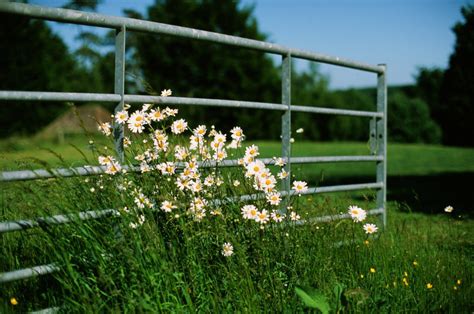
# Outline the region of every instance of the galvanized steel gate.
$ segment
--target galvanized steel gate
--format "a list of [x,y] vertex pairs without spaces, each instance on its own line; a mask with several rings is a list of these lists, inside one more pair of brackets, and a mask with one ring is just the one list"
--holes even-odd
[[[289,172],[292,164],[347,162],[376,162],[376,183],[356,184],[309,188],[306,194],[371,189],[377,189],[376,208],[369,211],[369,214],[380,215],[384,226],[386,222],[386,205],[387,105],[386,65],[373,66],[335,57],[289,48],[270,43],[177,26],[129,18],[110,16],[71,10],[52,8],[16,3],[0,3],[0,12],[27,16],[40,19],[115,29],[115,85],[113,94],[17,91],[0,91],[0,100],[29,101],[112,102],[118,104],[115,111],[123,110],[124,103],[156,103],[170,105],[190,105],[278,110],[283,112],[281,124],[282,128],[282,157],[288,161],[285,170]],[[230,100],[133,95],[125,94],[125,40],[127,31],[133,31],[158,34],[165,34],[180,37],[235,46],[281,55],[282,59],[282,104]],[[347,110],[295,105],[291,105],[291,62],[293,58],[302,59],[375,73],[377,77],[377,98],[376,111]],[[365,156],[291,157],[291,112],[299,112],[366,117],[370,118],[370,139],[371,155]],[[99,174],[104,172],[104,167],[62,168],[64,169],[25,171],[10,171],[0,172],[0,181],[34,180],[58,176],[62,177]],[[59,224],[70,222],[71,217],[66,214],[29,220],[0,222],[0,233],[12,232],[38,227],[41,221]],[[57,271],[55,264],[49,264],[7,272],[0,274],[0,283],[24,279]],[[114,125],[115,145],[119,158],[123,159],[123,125]],[[81,219],[93,219],[117,213],[115,209],[108,209],[78,213]],[[283,181],[281,194],[288,197],[293,193],[290,189],[290,176]],[[326,221],[348,217],[348,215],[318,217],[316,221]],[[224,167],[237,166],[237,160],[229,160],[219,164]],[[239,200],[249,199],[256,196],[244,195]],[[263,159],[266,164],[272,164],[272,159]]]

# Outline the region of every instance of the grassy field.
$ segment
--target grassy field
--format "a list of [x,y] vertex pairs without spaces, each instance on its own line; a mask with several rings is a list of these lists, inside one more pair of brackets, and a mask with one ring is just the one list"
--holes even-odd
[[[388,143],[388,175],[424,175],[451,172],[474,172],[474,149],[470,148],[447,147],[433,145]],[[33,140],[22,138],[17,138],[0,141],[0,170],[15,170],[23,168],[37,167],[41,165],[34,165],[35,159],[40,160],[52,165],[58,165],[62,163],[57,156],[60,155],[68,165],[79,165],[84,164],[83,152],[88,158],[93,159],[88,143],[90,139],[83,136],[73,136],[66,139],[64,143],[51,140]],[[370,155],[369,145],[363,143],[343,142],[297,142],[292,145],[292,156],[319,156]],[[329,176],[358,176],[371,175],[375,173],[373,164],[359,163],[343,163],[341,164],[324,164],[316,166],[304,166],[305,170],[318,175],[322,172]],[[251,142],[261,147],[261,157],[272,157],[281,155],[281,147],[279,142]],[[109,144],[103,137],[98,136],[91,138],[97,146]],[[96,164],[96,160],[91,161]]]
[[[461,193],[473,198],[452,180],[443,184],[450,185],[452,196],[447,189],[439,194],[440,179],[448,174],[458,178],[474,172],[474,150],[434,146],[389,144],[389,180],[406,187],[417,178],[426,178],[436,184],[427,194],[437,194],[434,205],[424,202],[436,215],[411,212],[410,195],[389,190],[388,228],[372,235],[365,234],[361,224],[348,220],[299,226],[290,220],[284,226],[277,223],[260,224],[242,219],[240,212],[242,204],[232,203],[208,210],[206,218],[198,223],[189,217],[186,208],[193,195],[178,192],[172,183],[152,173],[136,176],[110,176],[17,183],[2,183],[1,220],[45,215],[91,209],[128,207],[119,217],[59,226],[44,224],[39,229],[5,234],[1,236],[0,272],[55,262],[63,268],[59,274],[0,285],[0,312],[36,310],[57,305],[69,312],[303,312],[309,309],[295,289],[303,289],[320,308],[330,307],[330,312],[384,313],[417,312],[469,313],[473,311],[474,248],[473,221],[455,204]],[[1,142],[1,169],[30,168],[31,156],[52,165],[79,165],[84,163],[83,155],[67,144],[16,140]],[[352,192],[292,198],[293,210],[305,219],[324,214],[346,213],[349,204],[369,209],[374,207],[374,192]],[[296,178],[320,185],[357,180],[365,182],[375,175],[373,163],[294,166]],[[350,143],[296,143],[293,147],[293,156],[368,155],[366,144]],[[225,185],[209,190],[208,199],[248,192],[250,188],[239,171],[221,172]],[[173,197],[179,205],[172,213],[136,208],[136,188],[158,204]],[[263,158],[279,154],[279,143],[259,142]],[[96,165],[96,160],[88,150],[88,138],[76,137],[71,140]],[[222,256],[223,243],[233,244],[233,255]],[[449,203],[456,209],[450,215],[442,210]],[[382,229],[377,217],[368,217],[365,222],[375,223]],[[258,208],[269,208],[265,201],[254,201]],[[39,147],[53,150],[65,160],[61,163],[56,155]],[[235,178],[243,182],[238,188],[233,185]],[[140,225],[137,219],[141,214],[146,221]],[[118,191],[118,184],[129,188]],[[95,144],[104,140],[94,137]],[[419,202],[423,194],[416,193]],[[19,303],[13,306],[12,297]]]
[[[397,201],[405,207],[415,211],[435,212],[450,204],[460,209],[463,214],[474,212],[474,196],[470,191],[471,182],[474,178],[474,149],[469,148],[446,147],[433,145],[388,143],[388,177],[389,199]],[[0,141],[0,170],[11,170],[37,168],[64,166],[79,166],[85,164],[98,164],[88,144],[90,139],[83,136],[66,137],[66,142],[30,140],[20,138]],[[363,163],[311,164],[293,166],[293,174],[308,181],[312,186],[320,186],[337,184],[374,182],[375,178],[375,166],[373,162]],[[292,147],[293,156],[369,155],[368,144],[348,142],[335,143],[296,142]],[[261,157],[279,156],[281,148],[279,142],[253,142],[261,148]],[[100,136],[96,136],[92,139],[97,147],[102,147],[110,143]],[[84,156],[90,160],[86,162]]]

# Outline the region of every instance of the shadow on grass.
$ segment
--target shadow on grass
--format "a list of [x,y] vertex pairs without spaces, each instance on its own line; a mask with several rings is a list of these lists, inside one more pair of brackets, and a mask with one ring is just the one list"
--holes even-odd
[[[464,173],[444,173],[420,176],[388,176],[388,193],[387,197],[388,201],[397,201],[401,210],[427,213],[432,214],[443,213],[445,207],[449,205],[456,209],[453,213],[456,217],[460,216],[463,218],[473,218],[474,214],[474,191],[473,187],[474,177],[474,172],[468,172]],[[348,177],[326,178],[323,183],[313,179],[312,182],[320,186],[374,182],[374,177],[366,176],[360,176],[356,177]]]

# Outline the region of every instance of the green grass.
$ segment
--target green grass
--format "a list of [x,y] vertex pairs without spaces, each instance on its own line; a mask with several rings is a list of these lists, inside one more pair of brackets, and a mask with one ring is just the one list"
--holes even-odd
[[[261,229],[258,223],[242,220],[240,213],[241,204],[232,203],[215,208],[210,207],[203,222],[194,222],[186,212],[192,195],[177,191],[173,183],[153,172],[142,175],[98,176],[87,178],[52,179],[23,183],[2,183],[0,220],[75,212],[92,209],[129,207],[130,213],[122,211],[122,216],[58,226],[45,224],[29,231],[3,234],[0,239],[0,272],[53,262],[62,266],[62,271],[57,274],[0,285],[0,312],[36,310],[54,305],[63,306],[66,312],[301,312],[308,310],[295,292],[295,287],[315,288],[326,297],[333,311],[372,313],[426,312],[469,313],[474,310],[473,296],[474,258],[473,220],[459,219],[456,206],[453,214],[443,213],[444,204],[440,204],[439,216],[402,212],[407,208],[396,202],[389,202],[387,229],[367,238],[361,225],[348,220],[299,226],[291,222],[284,226],[272,222]],[[389,144],[389,175],[396,176],[474,172],[473,150],[432,146]],[[16,169],[30,166],[18,164],[24,157],[34,156],[52,165],[84,163],[80,154],[66,145],[53,143],[20,141],[0,143],[3,150],[2,169]],[[322,215],[346,212],[349,205],[354,204],[366,209],[374,208],[374,192],[348,192],[292,198],[292,207],[304,219]],[[309,178],[317,182],[342,177],[366,177],[374,174],[374,164],[358,164],[294,166],[297,180]],[[293,147],[294,156],[368,154],[367,145],[354,143],[297,143]],[[238,169],[221,172],[225,184],[220,187],[213,186],[205,198],[212,199],[252,191]],[[178,207],[171,215],[161,211],[139,210],[134,204],[134,188],[141,188],[144,194],[157,203],[175,197]],[[260,142],[262,157],[278,155],[279,143]],[[235,254],[226,258],[220,253],[224,242],[232,242]],[[135,230],[129,227],[142,212],[146,218],[145,223]],[[77,137],[72,140],[79,149],[88,149],[88,139]],[[38,146],[50,148],[64,157],[64,162],[59,162],[54,154],[39,150]],[[264,201],[255,201],[257,208],[269,207]],[[237,189],[231,184],[237,178],[243,183]],[[342,287],[342,294],[339,298],[334,292],[335,287]],[[126,191],[117,191],[118,184],[128,186]],[[96,156],[91,152],[85,155],[96,163]],[[379,224],[377,217],[369,217],[367,221]],[[19,304],[14,306],[9,303],[14,296]],[[221,215],[212,215],[210,210],[220,210]]]
[[[84,155],[88,158],[91,163],[97,163],[97,161],[92,159],[94,155],[89,144],[89,140],[93,140],[97,146],[103,146],[111,143],[100,136],[87,137],[84,135],[67,136],[65,142],[59,142],[56,140],[45,140],[16,137],[0,141],[0,167],[3,171],[8,170],[34,169],[43,168],[45,163],[51,166],[57,166],[65,164],[72,166],[79,166],[87,163],[84,159]],[[61,155],[62,161],[57,157]]]

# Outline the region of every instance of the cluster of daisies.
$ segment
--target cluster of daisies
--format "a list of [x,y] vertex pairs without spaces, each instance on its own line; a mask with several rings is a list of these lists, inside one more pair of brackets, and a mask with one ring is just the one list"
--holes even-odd
[[[176,189],[168,199],[158,199],[146,196],[142,190],[135,187],[131,194],[134,201],[134,212],[139,220],[130,224],[133,229],[145,223],[144,209],[158,209],[179,218],[178,209],[182,209],[196,221],[201,221],[208,212],[212,215],[222,215],[221,209],[215,206],[212,200],[213,191],[224,183],[224,179],[215,169],[210,171],[202,166],[206,164],[217,165],[226,159],[229,155],[234,155],[229,151],[241,148],[245,136],[242,129],[237,126],[231,129],[229,135],[216,130],[213,125],[209,130],[204,124],[192,129],[185,120],[176,118],[179,110],[169,108],[161,109],[150,104],[144,104],[141,109],[130,112],[130,105],[125,105],[123,110],[115,113],[114,118],[115,127],[123,127],[125,132],[124,145],[126,156],[141,173],[154,172],[165,177],[168,182],[173,182]],[[241,210],[243,219],[256,222],[262,228],[269,222],[281,223],[288,215],[279,210],[282,196],[277,187],[277,181],[287,179],[290,173],[285,169],[285,160],[275,157],[271,163],[281,168],[275,176],[263,161],[256,158],[260,155],[258,146],[252,145],[245,148],[245,155],[237,161],[243,168],[246,184],[264,195],[264,201],[259,203],[259,208],[254,204],[245,204]],[[123,167],[113,156],[101,155],[98,160],[108,174],[126,173],[127,167]],[[301,195],[309,190],[305,181],[294,181],[292,194]],[[106,136],[111,136],[113,128],[110,123],[99,123],[98,129]],[[288,216],[291,221],[299,220],[300,216],[292,210]],[[161,97],[171,96],[171,90],[163,90]],[[187,141],[181,141],[187,130],[191,133]],[[240,181],[234,180],[232,184],[236,187],[240,185]],[[126,207],[124,212],[131,212]],[[293,208],[288,205],[288,211]]]
[[[367,212],[363,209],[359,207],[353,205],[348,207],[348,213],[353,220],[353,221],[357,223],[365,221],[365,220],[367,216]],[[378,228],[375,224],[367,223],[363,225],[363,227],[364,231],[368,234],[372,234],[377,232]]]
[[[213,191],[224,184],[224,179],[215,169],[210,171],[201,166],[207,163],[217,165],[233,154],[228,152],[241,148],[245,136],[242,129],[236,126],[230,130],[230,142],[225,134],[212,127],[209,131],[204,124],[191,129],[185,119],[177,119],[178,110],[167,107],[163,109],[145,103],[140,109],[129,113],[130,106],[126,105],[123,110],[115,113],[114,118],[115,127],[120,126],[125,129],[124,146],[127,156],[133,153],[132,166],[138,165],[140,173],[154,172],[164,177],[177,188],[167,199],[149,197],[139,188],[134,186],[131,193],[133,200],[133,209],[124,208],[122,212],[127,213],[133,212],[134,219],[130,224],[130,228],[137,228],[145,223],[144,211],[148,209],[158,209],[167,214],[173,214],[176,219],[180,217],[179,212],[183,212],[197,221],[201,221],[208,212],[213,216],[222,215],[221,209],[216,207],[212,199]],[[243,220],[255,222],[263,230],[267,223],[280,223],[285,220],[298,221],[300,217],[289,204],[285,203],[287,211],[283,212],[282,195],[277,188],[278,180],[287,180],[290,174],[285,167],[286,159],[274,157],[269,163],[280,168],[274,175],[263,161],[256,158],[260,155],[258,146],[252,145],[245,148],[244,156],[237,161],[242,168],[247,185],[263,195],[263,201],[243,205],[241,209],[241,216]],[[126,169],[113,156],[101,155],[98,160],[108,174],[126,173]],[[356,206],[349,206],[348,213],[355,222],[363,222],[367,215],[366,211]],[[308,192],[307,182],[301,181],[293,181],[291,195],[301,195]],[[105,136],[111,136],[113,128],[110,123],[100,123],[98,127]],[[227,242],[223,244],[221,253],[226,257],[233,255],[233,245]],[[367,234],[377,233],[377,225],[367,223],[363,227]],[[187,141],[174,141],[171,137],[182,137],[188,130],[191,134]],[[118,188],[125,191],[132,183],[125,178]],[[171,90],[163,90],[161,97],[171,96]],[[235,179],[232,184],[236,187],[242,183]],[[131,148],[132,142],[130,135],[138,145]]]
[[[286,215],[278,209],[282,199],[281,193],[276,190],[277,178],[273,175],[268,167],[261,160],[255,159],[259,154],[259,147],[252,145],[246,148],[244,157],[239,160],[239,164],[244,166],[245,176],[252,184],[255,190],[263,192],[265,196],[267,206],[271,208],[270,210],[263,208],[260,211],[254,204],[244,205],[241,209],[241,214],[244,219],[251,220],[263,225],[271,221],[279,223],[285,219]],[[278,179],[282,180],[288,177],[289,173],[284,168],[285,164],[285,160],[281,158],[273,158],[273,164],[281,168],[277,175]],[[294,193],[300,195],[304,193],[308,190],[307,183],[303,181],[293,181],[293,187]],[[301,218],[292,210],[289,216],[290,220],[295,221]]]

